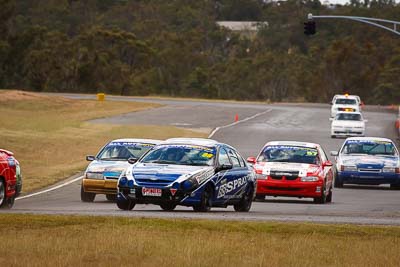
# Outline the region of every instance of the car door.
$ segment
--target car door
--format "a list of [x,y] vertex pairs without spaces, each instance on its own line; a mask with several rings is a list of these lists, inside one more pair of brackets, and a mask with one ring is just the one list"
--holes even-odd
[[249,170],[247,166],[242,158],[233,148],[227,147],[228,156],[233,166],[230,171],[228,189],[226,193],[229,200],[233,200],[241,198],[244,192],[246,192],[247,184],[247,179]]
[[218,156],[217,169],[219,170],[215,177],[217,177],[215,183],[216,187],[215,188],[216,191],[214,195],[215,196],[213,202],[216,203],[220,204],[225,203],[228,199],[227,192],[229,189],[229,183],[232,179],[232,174],[231,169],[222,169],[227,166],[232,166],[233,168],[233,165],[228,155],[228,150],[224,147],[220,147],[219,151],[218,152]]

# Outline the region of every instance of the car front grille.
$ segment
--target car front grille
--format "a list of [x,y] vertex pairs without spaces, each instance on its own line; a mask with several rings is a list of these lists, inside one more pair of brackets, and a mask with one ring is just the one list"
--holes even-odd
[[270,190],[279,191],[299,191],[303,189],[299,188],[285,187],[275,187],[270,186],[266,187]]
[[143,186],[165,186],[170,184],[171,182],[171,181],[163,179],[153,179],[145,178],[137,179],[137,178],[135,179],[137,184]]
[[350,134],[348,133],[357,134],[362,134],[362,132],[358,131],[349,130],[347,131],[334,131],[335,134]]
[[115,177],[105,176],[104,178],[107,180],[118,180],[119,178],[120,177]]
[[381,173],[381,169],[375,169],[363,168],[359,168],[358,170],[359,172],[370,173]]
[[270,178],[276,180],[282,180],[284,176],[286,180],[295,180],[298,178],[299,172],[300,171],[282,171],[274,170],[276,171],[271,170],[270,174]]

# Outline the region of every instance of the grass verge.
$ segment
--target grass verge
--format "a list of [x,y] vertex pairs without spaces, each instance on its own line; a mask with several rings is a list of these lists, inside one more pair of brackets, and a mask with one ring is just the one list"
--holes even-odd
[[60,97],[43,95],[18,91],[0,91],[0,147],[14,152],[16,157],[20,162],[24,179],[23,184],[23,191],[28,192],[54,183],[84,169],[87,164],[83,157],[88,154],[96,154],[100,147],[112,139],[121,138],[147,138],[162,139],[179,136],[186,137],[204,137],[206,134],[174,127],[145,125],[128,126],[89,124],[87,120],[158,107],[160,105],[148,103],[124,102],[107,101],[101,102],[90,100],[73,100]]
[[45,264],[51,266],[225,266],[397,266],[400,261],[399,245],[400,237],[400,227],[391,227],[342,225],[324,225],[301,223],[241,222],[195,220],[152,219],[115,217],[64,216],[20,215],[2,214],[0,222],[0,266],[41,266]]

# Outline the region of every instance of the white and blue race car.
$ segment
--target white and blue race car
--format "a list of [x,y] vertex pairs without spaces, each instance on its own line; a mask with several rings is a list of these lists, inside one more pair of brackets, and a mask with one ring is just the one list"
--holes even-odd
[[336,156],[337,166],[337,175],[334,183],[335,187],[343,187],[343,184],[347,183],[352,184],[362,184],[371,185],[390,184],[392,189],[400,189],[400,164],[399,153],[395,145],[392,140],[386,138],[368,137],[352,137],[345,140],[339,152],[335,151],[330,152],[332,156]]
[[209,211],[211,207],[226,207],[233,204],[235,210],[245,212],[249,211],[256,192],[256,178],[253,168],[249,166],[238,152],[231,146],[210,139],[190,138],[174,138],[154,147],[121,175],[118,182],[117,206],[123,210],[132,210],[136,204],[152,204],[159,205],[163,210],[172,211],[178,205],[193,207],[194,211]]

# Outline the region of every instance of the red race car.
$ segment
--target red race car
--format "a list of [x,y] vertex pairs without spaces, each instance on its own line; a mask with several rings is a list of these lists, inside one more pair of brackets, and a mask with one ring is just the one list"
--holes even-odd
[[10,208],[13,206],[14,202],[17,192],[17,175],[18,161],[14,157],[12,152],[6,150],[0,149],[0,208]]
[[253,157],[249,157],[247,161],[253,164],[257,177],[257,186],[256,199],[263,199],[267,196],[278,196],[306,198],[313,198],[315,203],[324,203],[332,201],[332,195],[333,175],[332,164],[328,159],[325,152],[319,144],[289,141],[274,141],[266,144],[261,151],[257,158]]

